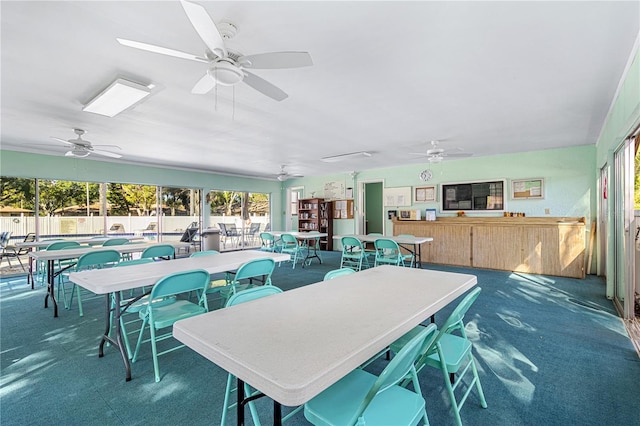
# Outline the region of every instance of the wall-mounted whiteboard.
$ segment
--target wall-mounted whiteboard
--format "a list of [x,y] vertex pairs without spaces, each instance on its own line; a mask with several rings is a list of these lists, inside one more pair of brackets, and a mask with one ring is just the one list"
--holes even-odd
[[412,187],[394,187],[392,188],[384,188],[383,193],[384,202],[384,206],[411,206],[412,202]]

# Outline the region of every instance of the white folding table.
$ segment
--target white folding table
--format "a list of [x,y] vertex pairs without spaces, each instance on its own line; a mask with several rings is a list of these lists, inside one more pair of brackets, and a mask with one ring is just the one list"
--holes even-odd
[[[312,258],[317,258],[321,264],[322,260],[318,252],[319,248],[319,243],[317,240],[322,237],[326,237],[329,235],[327,233],[323,233],[299,232],[293,231],[289,232],[283,231],[265,231],[276,237],[280,238],[284,234],[290,234],[298,240],[306,242],[307,252],[306,256],[302,263],[302,267],[303,269],[308,260],[310,266]],[[313,243],[310,242],[313,240]]]
[[[120,309],[120,291],[129,290],[147,286],[151,287],[159,280],[169,274],[197,269],[203,269],[213,274],[236,270],[243,264],[251,260],[263,258],[272,258],[276,262],[289,260],[290,256],[286,254],[265,252],[257,250],[248,250],[222,253],[216,255],[185,258],[113,268],[83,271],[71,273],[69,279],[76,284],[96,294],[106,294],[106,326],[99,348],[99,358],[104,356],[104,343],[109,342],[118,348],[122,356],[126,372],[126,381],[131,380],[131,367],[123,340],[120,325],[120,316],[127,308]],[[116,324],[115,331],[115,338],[108,336],[112,326],[110,313],[113,309],[113,324]],[[114,309],[111,308],[111,294],[114,295]]]
[[303,404],[373,357],[400,337],[474,286],[478,281],[473,275],[391,266],[381,266],[321,282],[176,322],[173,329],[174,337],[220,367],[238,378],[238,424],[242,424],[244,417],[243,381],[274,400],[274,424],[280,422],[280,405],[295,406]]
[[412,253],[415,259],[414,266],[417,268],[422,268],[421,257],[421,244],[428,242],[433,241],[432,237],[399,236],[373,235],[358,235],[351,234],[347,235],[336,235],[332,237],[339,240],[345,236],[352,237],[357,239],[364,243],[373,243],[376,239],[383,238],[393,240],[400,246]]
[[50,296],[54,306],[54,317],[58,317],[58,308],[54,290],[55,282],[55,278],[61,273],[71,268],[71,265],[57,272],[54,266],[56,261],[77,259],[84,254],[98,250],[115,250],[122,254],[142,252],[147,248],[160,244],[167,244],[171,245],[176,249],[189,247],[189,243],[171,242],[161,243],[156,242],[152,243],[137,243],[118,245],[105,247],[99,246],[85,246],[76,248],[48,251],[47,250],[41,251],[30,252],[29,256],[32,261],[47,261],[47,282],[48,287],[43,307],[48,308],[48,300]]

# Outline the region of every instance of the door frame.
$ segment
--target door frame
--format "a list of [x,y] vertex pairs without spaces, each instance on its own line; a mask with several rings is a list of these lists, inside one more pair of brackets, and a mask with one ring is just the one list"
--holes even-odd
[[[355,229],[356,234],[365,234],[365,217],[366,213],[365,208],[365,192],[366,184],[374,183],[378,183],[382,184],[382,188],[384,191],[384,179],[373,179],[369,180],[358,180],[358,207],[356,212]],[[381,211],[383,235],[386,235],[386,222],[384,219],[384,201],[383,199],[380,207]]]

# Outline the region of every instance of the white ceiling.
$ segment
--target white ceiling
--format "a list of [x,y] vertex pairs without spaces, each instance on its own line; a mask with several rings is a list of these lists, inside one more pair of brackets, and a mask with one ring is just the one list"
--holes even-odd
[[[559,2],[317,2],[291,1],[225,2],[199,1],[216,23],[228,19],[240,28],[232,42],[245,54],[279,51],[309,51],[314,61],[313,67],[252,71],[285,91],[290,97],[278,103],[242,83],[234,88],[220,86],[216,94],[194,95],[189,91],[206,71],[206,64],[151,53],[119,45],[116,36],[202,55],[206,49],[177,1],[72,1],[1,2],[1,141],[3,149],[61,155],[69,149],[50,138],[74,139],[72,128],[86,129],[85,138],[95,144],[116,144],[122,147],[122,161],[273,178],[284,163],[289,171],[309,176],[425,162],[407,153],[426,150],[428,140],[441,139],[443,148],[461,148],[478,156],[595,144],[639,30],[640,10],[639,1]],[[81,111],[83,105],[118,76],[157,85],[151,97],[113,119]],[[334,163],[322,163],[319,158],[355,151],[372,151],[373,157]]]

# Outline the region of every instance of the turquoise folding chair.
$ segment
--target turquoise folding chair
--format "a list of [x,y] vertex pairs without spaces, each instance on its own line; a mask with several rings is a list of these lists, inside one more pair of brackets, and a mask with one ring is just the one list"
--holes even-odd
[[[417,425],[422,418],[425,425],[429,425],[425,402],[420,387],[414,363],[425,346],[431,345],[437,334],[436,326],[431,324],[411,339],[391,361],[378,377],[362,369],[356,369],[303,405],[305,418],[314,425],[338,426],[347,425]],[[405,377],[409,378],[415,390],[411,391],[399,384]]]
[[[120,325],[123,338],[129,359],[133,356],[128,336],[132,334],[141,332],[139,328],[132,330],[127,330],[127,327],[131,324],[140,322],[138,313],[149,304],[149,295],[143,295],[147,291],[143,286],[141,290],[143,294],[139,297],[134,297],[132,289],[129,298],[125,298],[121,291],[120,304],[121,313],[120,316]],[[150,258],[140,258],[138,259],[120,261],[113,267],[122,267],[150,263],[155,261]],[[167,304],[175,302],[175,297],[169,297],[154,301],[154,303],[161,303]],[[135,315],[136,319],[125,321],[126,316]],[[112,310],[115,310],[115,297],[112,295]],[[111,324],[113,324],[113,311],[111,314]],[[114,326],[118,326],[116,323]]]
[[380,238],[375,240],[374,245],[376,250],[375,257],[375,266],[378,266],[382,264],[401,266],[405,266],[405,261],[410,261],[410,266],[413,267],[413,254],[403,254],[400,249],[399,245],[393,240],[385,238]]
[[[158,357],[184,347],[183,343],[158,353],[157,342],[172,338],[172,325],[179,320],[199,315],[208,311],[206,298],[202,298],[202,305],[185,299],[178,299],[172,304],[157,304],[152,302],[138,313],[143,322],[133,356],[132,362],[136,362],[143,339],[143,334],[147,325],[149,325],[150,333],[150,338],[143,341],[151,343],[155,377],[156,383],[161,380],[158,361]],[[171,274],[161,279],[154,285],[149,297],[152,301],[194,292],[202,294],[209,285],[209,273],[205,270],[192,270]],[[157,330],[169,328],[168,332],[158,335]]]
[[[219,287],[223,287],[229,285],[231,280],[230,273],[226,273],[224,279],[215,279],[210,281],[210,285],[208,290],[207,290],[206,294],[219,293]],[[216,250],[204,250],[202,251],[192,253],[189,257],[198,257],[216,255],[221,253]],[[202,297],[202,295],[198,295],[198,297]]]
[[[85,270],[109,268],[120,262],[120,254],[118,251],[110,249],[104,249],[83,254],[78,260],[73,271],[77,272]],[[76,292],[78,302],[79,316],[83,317],[82,295],[83,293],[92,295],[91,299],[101,298],[101,295],[96,295],[88,290],[82,288],[74,283],[72,289],[71,295],[68,307],[69,310],[73,304],[74,291]]]
[[267,232],[263,232],[259,234],[259,236],[261,241],[261,245],[260,250],[270,252],[279,252],[282,246],[276,240],[273,234]]
[[365,251],[364,247],[361,241],[354,237],[345,236],[341,238],[342,250],[340,268],[349,268],[358,271],[362,270],[364,266],[368,267],[370,266],[368,258],[369,253]]
[[[54,273],[58,273],[58,286],[56,298],[60,301],[60,293],[62,293],[62,298],[65,309],[69,309],[69,305],[66,294],[66,285],[63,274],[60,272],[64,269],[71,269],[76,261],[75,259],[68,259],[70,260],[55,261],[54,268]],[[46,250],[50,251],[57,250],[61,250],[80,247],[80,243],[73,241],[63,241],[55,241],[47,246]],[[46,266],[47,262],[39,262],[36,267],[38,272],[37,273],[38,278],[46,282],[46,273],[47,275]]]
[[253,281],[257,279],[261,279],[264,286],[271,286],[271,276],[275,267],[275,261],[270,258],[263,258],[249,261],[240,266],[233,277],[228,276],[229,284],[225,286],[219,286],[207,289],[206,294],[210,294],[220,292],[225,306],[230,297],[237,292],[242,291],[255,286]]
[[129,244],[130,240],[126,238],[111,238],[107,240],[101,245],[104,247],[109,246],[122,245]]
[[341,269],[337,269],[327,272],[322,280],[327,281],[333,279],[340,276],[352,274],[357,272],[350,268],[339,268]]
[[155,260],[169,260],[175,257],[175,250],[174,246],[167,244],[158,244],[147,248],[141,253],[141,258],[151,258]]
[[[275,286],[271,285],[267,286],[256,287],[240,291],[231,296],[225,305],[227,307],[236,305],[272,295],[282,293],[282,290]],[[235,376],[228,374],[228,376],[223,404],[223,408],[221,422],[221,426],[225,425],[228,410],[234,408],[238,402],[229,402],[233,400],[237,400],[237,398],[231,398],[232,394],[236,392],[238,388],[234,387]],[[248,403],[254,424],[258,426],[261,424],[253,401]],[[257,393],[245,382],[244,389],[245,396],[249,396]]]
[[304,260],[304,253],[307,247],[300,245],[297,239],[292,235],[287,233],[281,234],[281,252],[290,255],[294,270],[298,259]]
[[[463,320],[466,313],[479,295],[481,288],[477,287],[466,296],[458,305],[443,325],[435,339],[433,345],[427,349],[416,362],[416,370],[419,371],[426,365],[438,368],[442,371],[447,392],[453,409],[457,426],[462,426],[460,412],[470,393],[474,389],[474,385],[477,390],[481,406],[487,409],[487,405],[472,352],[472,343],[467,337]],[[396,352],[415,335],[419,333],[426,327],[418,326],[392,344],[389,350]],[[459,401],[454,393],[461,384],[464,377],[470,369],[473,377],[469,383],[465,383],[466,390]],[[460,336],[451,333],[457,330]]]

